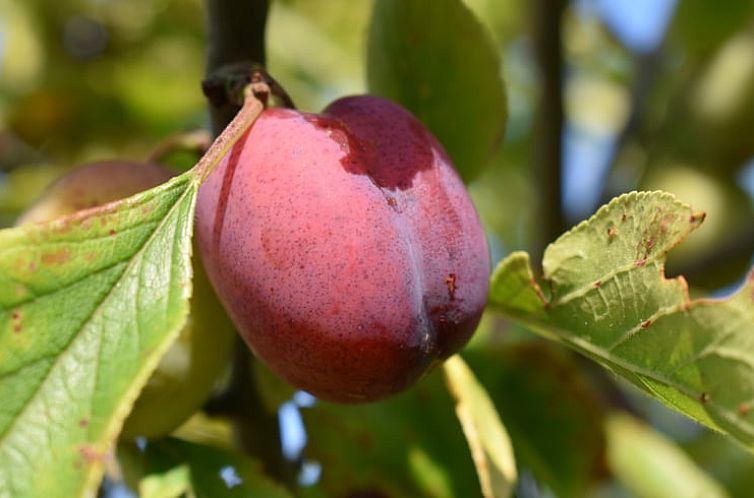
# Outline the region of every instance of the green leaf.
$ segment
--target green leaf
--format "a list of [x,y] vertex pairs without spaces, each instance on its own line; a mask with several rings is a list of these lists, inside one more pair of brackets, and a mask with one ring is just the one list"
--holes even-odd
[[538,480],[552,489],[556,496],[563,498],[580,498],[586,496],[594,483],[603,477],[605,468],[605,435],[602,429],[605,410],[602,396],[573,354],[561,347],[541,340],[532,340],[495,348],[479,348],[464,355],[473,370],[490,395],[511,438],[518,464],[530,470]]
[[265,475],[260,462],[235,452],[189,442],[174,438],[168,438],[149,442],[141,450],[135,442],[121,443],[118,448],[118,457],[123,467],[126,479],[129,483],[138,484],[141,497],[165,498],[186,495],[198,498],[262,497],[269,498],[290,498],[291,494],[280,485]]
[[445,380],[455,401],[456,413],[460,421],[476,467],[483,495],[487,498],[506,498],[510,496],[517,480],[517,472],[510,439],[486,391],[460,356],[456,355],[447,360],[444,365]]
[[140,482],[139,489],[139,496],[142,498],[172,498],[186,495],[190,490],[190,469],[185,465],[180,465],[163,473],[151,475],[146,477]]
[[464,0],[464,4],[468,6],[475,16],[487,29],[492,35],[497,46],[502,47],[511,43],[527,29],[526,15],[528,6],[525,0],[507,0],[503,2],[496,0]]
[[0,231],[0,454],[0,496],[79,496],[90,493],[99,483],[105,464],[112,460],[111,445],[140,390],[186,319],[191,288],[191,242],[193,213],[198,183],[194,174],[184,174],[160,186],[120,202],[43,224],[32,224]]
[[748,0],[728,0],[724,9],[717,8],[713,3],[702,0],[685,0],[679,3],[670,30],[672,36],[677,38],[687,52],[695,59],[705,60],[714,55],[716,50],[727,40],[741,29],[745,29],[754,11],[754,4]]
[[631,416],[616,412],[607,419],[606,430],[608,437],[608,462],[616,478],[636,496],[640,498],[674,498],[682,496],[693,496],[709,498],[723,498],[728,496],[727,492],[692,461],[686,453],[671,441]]
[[308,442],[305,452],[306,457],[321,463],[322,471],[319,487],[326,496],[387,496],[393,498],[412,498],[423,496],[438,498],[472,498],[480,496],[480,487],[463,433],[454,413],[454,402],[443,383],[438,369],[408,391],[381,402],[362,405],[342,406],[319,402],[313,408],[301,409],[308,435]]
[[296,391],[296,389],[271,371],[265,364],[260,361],[252,361],[251,366],[254,384],[259,394],[262,403],[267,412],[273,415],[277,413],[281,405],[292,398]]
[[535,280],[526,253],[514,253],[504,260],[493,273],[490,301],[491,306],[548,337],[561,341],[599,362],[675,409],[712,428],[728,433],[750,448],[754,446],[754,282],[750,277],[742,288],[727,300],[690,299],[684,278],[666,279],[663,273],[665,254],[700,224],[704,217],[669,194],[644,192],[623,195],[598,211],[593,217],[562,236],[546,249],[543,262],[546,296]]
[[738,498],[748,498],[754,488],[754,453],[747,450],[730,438],[726,438],[717,433],[708,431],[699,435],[691,441],[684,441],[684,449],[697,464],[717,480],[731,496]]
[[478,175],[497,148],[504,135],[507,110],[504,90],[500,76],[498,55],[484,29],[465,5],[460,0],[378,0],[375,4],[368,38],[368,85],[370,92],[389,98],[403,105],[417,116],[436,136],[446,149],[465,181],[470,181]]

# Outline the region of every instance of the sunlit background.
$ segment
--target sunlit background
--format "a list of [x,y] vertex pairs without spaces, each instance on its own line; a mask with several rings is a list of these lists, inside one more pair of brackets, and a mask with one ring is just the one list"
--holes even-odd
[[[616,194],[637,189],[663,189],[709,214],[702,228],[672,254],[667,270],[688,275],[693,292],[730,292],[751,266],[754,234],[754,2],[743,0],[712,2],[704,0],[574,0],[564,17],[564,96],[565,100],[563,208],[571,225],[583,219]],[[77,164],[116,157],[143,161],[168,136],[208,126],[205,101],[200,90],[205,58],[203,5],[197,0],[0,0],[0,226],[8,226],[50,181]],[[510,110],[505,142],[482,176],[469,186],[489,234],[495,259],[532,245],[538,180],[530,169],[536,137],[533,128],[540,87],[532,51],[529,3],[523,0],[465,0],[486,27],[499,50]],[[284,85],[302,110],[316,111],[338,96],[365,92],[365,36],[372,2],[345,0],[273,0],[267,32],[269,71]],[[682,445],[696,461],[727,487],[733,496],[748,496],[754,486],[754,457],[640,396],[637,400],[655,426]],[[291,459],[299,458],[307,440],[299,411],[315,402],[300,392],[280,407],[284,450]],[[548,489],[524,472],[520,496],[553,496]],[[606,482],[593,496],[631,496],[616,483]],[[301,482],[316,482],[321,471],[316,462],[308,462],[301,472]],[[231,468],[221,477],[232,485],[234,475]],[[178,158],[176,167],[189,167],[192,160]],[[227,428],[198,431],[223,436]],[[113,496],[129,496],[122,487]]]

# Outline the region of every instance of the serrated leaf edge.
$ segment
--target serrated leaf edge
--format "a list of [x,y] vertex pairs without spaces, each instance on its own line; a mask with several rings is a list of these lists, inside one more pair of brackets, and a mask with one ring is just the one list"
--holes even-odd
[[[595,347],[589,342],[551,323],[543,324],[536,321],[529,312],[524,313],[495,303],[490,303],[493,308],[513,318],[544,336],[557,339],[561,343],[575,345],[588,355],[603,362],[638,376],[647,390],[670,405],[675,404],[642,380],[643,377],[676,390],[690,399],[698,402],[705,394],[692,391],[655,372],[625,361],[612,355],[609,349]],[[754,268],[749,274],[739,289],[727,297],[716,298],[708,297],[690,299],[686,280],[682,276],[667,278],[664,272],[664,265],[657,263],[658,259],[664,258],[670,250],[679,245],[704,219],[704,213],[694,213],[688,230],[684,231],[674,242],[661,251],[654,252],[647,260],[647,264],[657,264],[661,279],[661,285],[677,284],[681,286],[684,298],[681,304],[660,310],[653,315],[663,316],[668,313],[687,310],[695,307],[723,303],[734,299],[748,288],[754,288]],[[593,290],[592,286],[588,285],[575,289],[559,299],[549,301],[542,295],[531,268],[529,255],[523,251],[517,251],[510,254],[496,266],[491,277],[492,284],[499,279],[509,267],[521,261],[525,264],[525,270],[530,278],[531,290],[542,298],[543,311],[569,301],[571,296]],[[548,248],[567,236],[586,230],[594,218],[603,216],[625,202],[653,196],[668,200],[681,209],[691,210],[689,205],[680,201],[672,194],[662,191],[634,191],[614,198],[608,204],[601,207],[591,216],[560,236]],[[754,424],[740,417],[738,413],[717,404],[714,399],[704,399],[705,408],[714,410],[716,415],[754,437]],[[717,432],[722,429],[704,424]],[[641,323],[633,328],[641,329]],[[542,278],[547,281],[547,274]],[[631,333],[632,328],[624,333]],[[628,271],[624,268],[619,270]]]

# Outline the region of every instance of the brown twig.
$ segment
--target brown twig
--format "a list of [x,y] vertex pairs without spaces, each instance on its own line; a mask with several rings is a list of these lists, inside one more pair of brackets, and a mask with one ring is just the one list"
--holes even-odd
[[664,43],[660,43],[655,49],[647,53],[637,55],[634,60],[634,65],[636,72],[631,92],[629,115],[616,137],[612,152],[607,160],[607,166],[603,176],[602,190],[599,199],[599,205],[609,202],[611,198],[625,191],[625,185],[617,190],[613,184],[612,177],[622,155],[627,147],[632,144],[643,131],[642,126],[647,108],[647,104],[664,58]]
[[[242,63],[262,66],[266,63],[265,52],[265,30],[269,5],[268,0],[207,0],[208,24],[208,55],[206,76],[211,77],[224,67]],[[237,111],[240,104],[234,105],[210,106],[213,133],[216,137],[231,120]]]
[[539,204],[538,223],[540,230],[532,249],[532,261],[540,261],[546,245],[553,240],[565,230],[566,224],[562,208],[562,134],[564,121],[562,79],[563,65],[561,35],[561,26],[563,13],[567,5],[567,0],[536,0],[533,4],[533,41],[541,84],[541,98],[536,118],[536,126],[533,155],[534,170],[539,186]]
[[233,422],[234,433],[240,448],[243,452],[259,457],[264,463],[266,472],[284,482],[289,482],[293,479],[294,464],[285,460],[280,443],[280,428],[277,414],[269,411],[264,405],[256,385],[252,365],[254,359],[244,341],[239,336],[234,352],[230,380],[225,391],[208,401],[204,408],[205,413],[211,416],[227,418]]
[[[243,93],[249,85],[266,106],[276,103],[288,108],[295,108],[293,101],[285,90],[263,67],[251,62],[240,62],[220,67],[213,73],[205,78],[202,83],[202,91],[214,108],[222,108],[226,106],[239,107],[243,104],[245,98]],[[270,97],[276,102],[267,102]]]

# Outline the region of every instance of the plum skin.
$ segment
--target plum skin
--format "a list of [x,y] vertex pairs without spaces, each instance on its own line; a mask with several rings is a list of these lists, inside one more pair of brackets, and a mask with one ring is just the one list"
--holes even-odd
[[431,366],[458,351],[471,337],[486,303],[490,262],[486,238],[471,200],[443,148],[420,122],[399,105],[375,96],[354,96],[335,101],[318,115],[277,108],[266,109],[200,188],[195,212],[198,243],[209,278],[238,329],[253,352],[288,382],[324,400],[347,403],[373,401],[401,391],[421,377]]
[[[124,424],[121,436],[127,438],[141,436],[153,438],[167,435],[198,410],[209,396],[217,380],[225,371],[229,363],[235,336],[233,327],[214,293],[198,258],[193,258],[193,289],[189,317],[178,338],[165,354],[142,390]],[[129,196],[156,186],[169,180],[175,173],[157,164],[110,160],[85,165],[75,168],[51,184],[31,206],[16,220],[16,225],[43,222],[85,209],[94,208]]]

